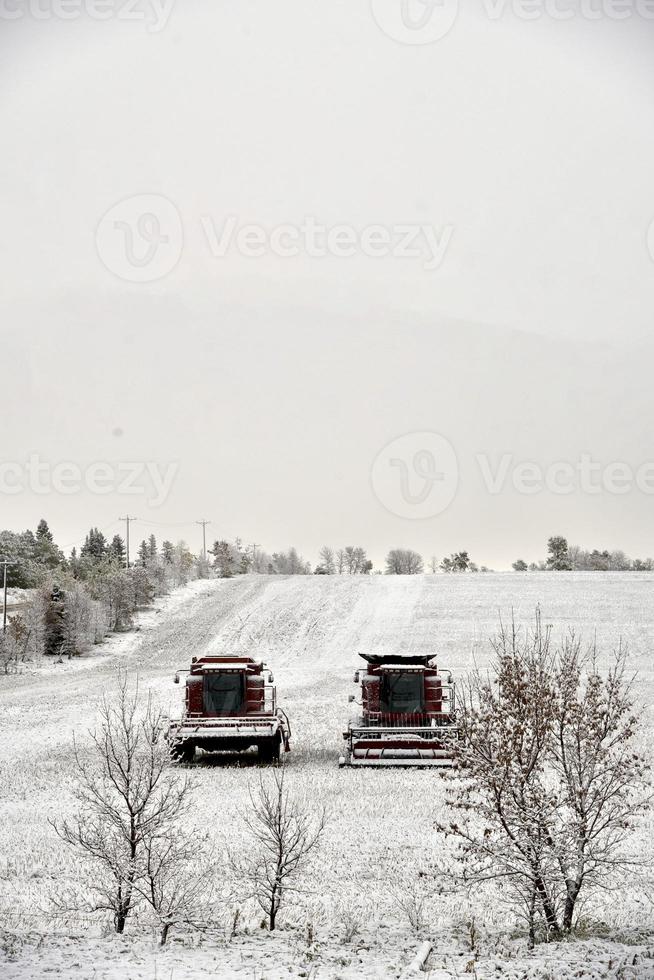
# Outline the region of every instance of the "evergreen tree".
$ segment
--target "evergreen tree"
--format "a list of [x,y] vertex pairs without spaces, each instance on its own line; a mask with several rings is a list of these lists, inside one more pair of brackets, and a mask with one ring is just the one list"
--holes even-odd
[[33,588],[38,584],[40,571],[36,558],[36,538],[31,530],[20,533],[5,531],[0,532],[0,556],[9,560],[10,564],[7,567],[7,581],[9,587],[22,588]]
[[64,564],[65,560],[63,552],[54,543],[53,536],[46,521],[42,518],[38,524],[35,536],[34,561],[45,569],[52,570],[57,568]]
[[71,573],[76,580],[79,577],[80,567],[80,560],[78,556],[76,547],[73,547],[71,551],[70,557],[68,561],[68,567]]
[[226,578],[232,577],[234,573],[232,550],[230,544],[226,541],[216,541],[211,552],[214,556],[214,566],[221,577]]
[[66,593],[55,584],[48,594],[44,615],[44,627],[45,631],[44,642],[44,654],[59,656],[64,652],[65,642]]
[[147,566],[149,560],[150,554],[148,543],[143,539],[139,546],[138,553],[138,562],[140,566],[145,567]]
[[80,558],[88,558],[94,561],[100,561],[107,556],[107,544],[103,533],[96,528],[91,528],[80,551]]
[[53,536],[46,520],[42,518],[39,522],[36,532],[36,537],[38,541],[46,540],[53,543]]
[[167,540],[162,543],[162,553],[163,559],[166,564],[173,564],[175,554],[175,550],[173,544]]
[[150,559],[156,559],[158,555],[157,542],[154,534],[151,534],[148,541],[148,553]]
[[568,543],[565,537],[559,536],[553,536],[548,541],[548,547],[547,568],[558,571],[571,570],[571,564],[568,551]]
[[126,554],[124,542],[121,536],[116,533],[112,539],[108,549],[108,554],[109,560],[118,566],[123,567],[126,563]]

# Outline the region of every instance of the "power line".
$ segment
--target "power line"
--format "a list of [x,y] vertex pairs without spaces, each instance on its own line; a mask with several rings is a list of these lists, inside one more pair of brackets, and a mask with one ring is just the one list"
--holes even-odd
[[2,564],[4,569],[3,582],[3,634],[6,630],[7,620],[7,569],[9,565],[15,565],[19,563],[16,560],[0,559],[0,564]]
[[129,569],[130,565],[130,523],[138,520],[137,518],[129,515],[124,516],[126,517],[119,517],[119,521],[124,521],[126,525],[126,568]]
[[152,521],[142,520],[140,522],[148,526],[161,527],[189,527],[192,522],[188,521],[180,522],[156,522]]
[[259,543],[251,543],[252,553],[252,571],[256,571],[255,563],[256,561],[256,550],[258,546],[259,548]]
[[203,544],[203,559],[206,559],[206,526],[212,522],[208,520],[199,520],[195,522],[198,525],[202,526]]

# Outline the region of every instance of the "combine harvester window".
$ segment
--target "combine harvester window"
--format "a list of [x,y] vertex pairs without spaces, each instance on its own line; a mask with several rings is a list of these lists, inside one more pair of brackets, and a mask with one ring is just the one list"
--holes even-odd
[[423,691],[423,679],[422,674],[411,672],[399,672],[397,673],[387,673],[382,677],[381,694],[381,708],[382,712],[406,714],[423,711],[424,704]]
[[243,713],[245,679],[243,673],[226,673],[222,674],[209,674],[204,676],[204,709],[206,713],[221,715],[237,715]]

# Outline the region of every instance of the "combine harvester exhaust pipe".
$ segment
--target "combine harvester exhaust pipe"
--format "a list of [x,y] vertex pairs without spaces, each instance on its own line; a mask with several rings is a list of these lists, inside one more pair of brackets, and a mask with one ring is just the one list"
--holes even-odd
[[351,721],[344,735],[346,750],[339,760],[340,766],[451,768],[456,764],[456,744],[460,736],[456,721],[455,685],[448,671],[445,682],[431,655],[361,655],[368,665],[362,677],[359,670],[355,673],[354,682],[361,685],[361,716]]

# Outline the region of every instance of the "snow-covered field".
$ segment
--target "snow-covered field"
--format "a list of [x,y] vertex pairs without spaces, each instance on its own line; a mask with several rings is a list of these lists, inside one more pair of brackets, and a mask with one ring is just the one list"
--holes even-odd
[[[2,977],[133,978],[176,980],[215,977],[389,977],[402,975],[423,938],[434,943],[426,975],[523,978],[654,977],[654,934],[651,905],[635,890],[606,897],[602,909],[587,909],[594,938],[546,947],[529,956],[500,905],[438,897],[430,872],[443,847],[432,826],[443,801],[444,778],[431,771],[337,769],[358,651],[432,652],[459,677],[489,656],[488,636],[494,631],[499,612],[527,622],[539,602],[545,620],[561,630],[573,625],[590,638],[594,631],[606,662],[620,637],[627,643],[651,730],[654,698],[654,580],[647,574],[546,574],[413,577],[244,577],[229,581],[198,582],[174,594],[142,618],[139,632],[112,640],[80,661],[52,664],[0,680],[0,817],[0,925],[5,933],[0,960]],[[245,910],[235,937],[228,941],[230,909],[225,910],[225,928],[204,939],[177,933],[162,951],[141,922],[119,938],[79,915],[64,922],[51,916],[51,897],[76,872],[71,851],[59,841],[49,822],[71,813],[72,736],[91,727],[99,695],[112,687],[117,666],[127,667],[175,714],[184,689],[171,683],[175,669],[188,666],[191,656],[210,650],[257,654],[274,669],[281,705],[289,712],[294,734],[288,782],[329,807],[331,818],[304,894],[290,908],[276,934],[267,934]],[[194,819],[222,846],[238,849],[246,842],[241,816],[256,768],[218,765],[205,759],[189,770],[196,801]],[[413,929],[405,909],[414,895],[424,896],[423,922]],[[474,927],[479,934],[482,955],[474,965],[470,939]],[[344,936],[358,916],[361,929],[348,942]],[[643,847],[650,847],[650,826],[644,828]]]

